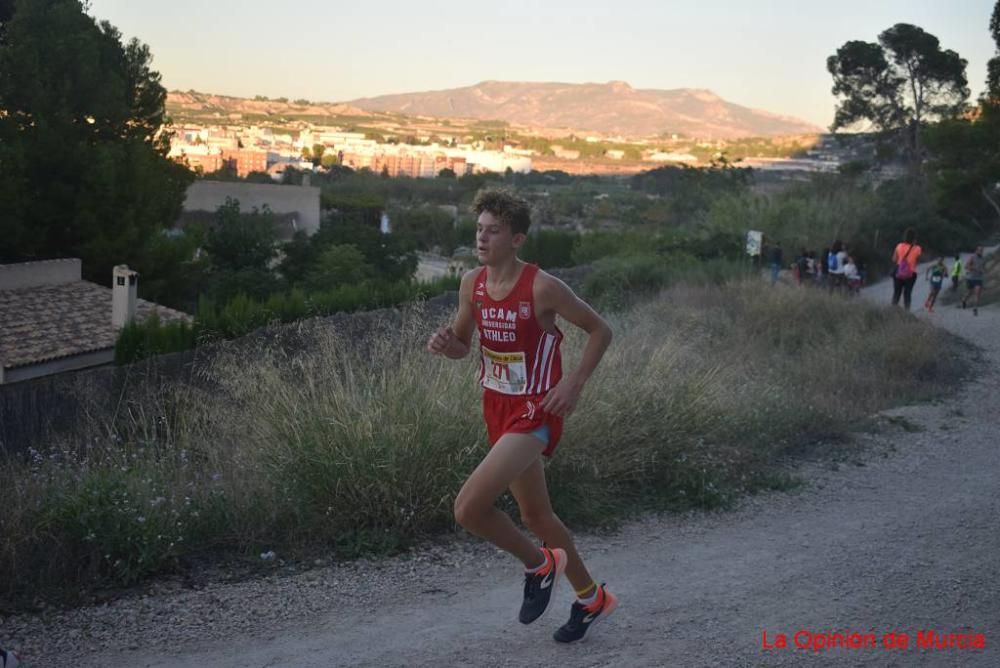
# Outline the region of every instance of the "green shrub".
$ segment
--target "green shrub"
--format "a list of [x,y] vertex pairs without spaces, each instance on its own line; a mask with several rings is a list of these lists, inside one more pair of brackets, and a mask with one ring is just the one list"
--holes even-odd
[[639,255],[613,256],[604,258],[594,263],[592,272],[587,275],[582,288],[585,297],[607,307],[615,308],[631,304],[672,285],[683,283],[690,285],[719,285],[748,275],[751,271],[750,263],[721,259],[701,261],[683,252],[661,255],[647,253]]
[[200,342],[238,338],[271,323],[289,323],[311,316],[321,316],[401,305],[414,300],[426,299],[459,288],[460,277],[448,276],[425,283],[370,281],[344,285],[325,291],[309,293],[296,288],[285,294],[273,294],[263,303],[241,294],[229,301],[219,310],[213,300],[203,296],[199,302],[193,326],[183,323],[162,324],[154,317],[141,324],[131,325],[123,330],[116,345],[116,364],[127,364],[150,356],[194,348]]
[[154,315],[141,322],[135,321],[126,325],[120,333],[115,346],[115,364],[120,365],[133,363],[148,357],[191,349],[195,346],[196,337],[194,328],[185,321],[163,323]]
[[578,238],[577,233],[555,230],[542,229],[530,234],[521,249],[520,256],[526,261],[538,264],[542,269],[565,268],[575,266],[574,253],[574,244]]

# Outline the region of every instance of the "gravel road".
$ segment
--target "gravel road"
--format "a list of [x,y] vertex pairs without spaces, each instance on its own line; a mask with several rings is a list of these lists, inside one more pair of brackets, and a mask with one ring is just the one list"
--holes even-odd
[[[195,590],[168,583],[103,606],[41,616],[0,617],[0,640],[23,651],[27,667],[378,666],[1000,666],[1000,452],[1000,310],[993,306],[973,312],[942,306],[934,314],[917,314],[983,348],[983,362],[963,389],[932,404],[899,408],[882,415],[880,430],[856,436],[861,448],[845,460],[804,460],[795,467],[808,484],[794,492],[749,496],[735,511],[650,517],[630,524],[614,535],[583,535],[579,543],[594,573],[620,596],[621,607],[587,644],[557,646],[550,636],[567,614],[572,592],[563,587],[555,611],[533,626],[523,628],[515,621],[521,593],[520,570],[512,560],[477,542],[448,543],[385,561],[320,566],[303,573],[282,573],[239,583],[215,583]],[[980,633],[985,637],[985,649],[916,647],[918,630],[941,633]],[[872,634],[876,647],[840,647],[815,651],[794,646],[811,634]],[[882,639],[892,631],[909,635],[907,649],[886,649]],[[890,287],[882,283],[867,290],[864,298],[887,302]],[[772,646],[785,634],[789,647],[763,648],[763,632]],[[923,304],[923,281],[913,298],[916,305]]]

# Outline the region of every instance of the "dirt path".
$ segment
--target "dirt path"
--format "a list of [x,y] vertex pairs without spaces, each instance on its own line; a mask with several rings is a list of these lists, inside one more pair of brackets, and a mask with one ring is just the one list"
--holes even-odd
[[[581,543],[593,571],[619,594],[623,605],[589,643],[568,647],[555,644],[550,635],[567,614],[571,592],[564,586],[553,613],[528,628],[516,623],[521,578],[515,563],[482,546],[385,563],[316,569],[305,575],[164,594],[156,599],[78,611],[54,620],[15,620],[18,638],[41,633],[31,666],[453,666],[814,666],[1000,666],[1000,442],[1000,309],[982,308],[978,317],[954,307],[919,315],[985,348],[985,362],[965,389],[935,404],[891,410],[881,433],[860,436],[864,452],[846,463],[804,462],[799,468],[808,485],[796,493],[751,497],[734,512],[652,518],[631,524],[613,536],[584,536]],[[911,635],[910,649],[834,649],[815,653],[792,647],[794,632],[800,631],[874,633],[880,644],[884,632],[903,631]],[[914,648],[920,628],[946,633],[969,631],[986,634],[986,650]],[[774,642],[778,633],[788,634],[789,649],[762,649],[762,631]],[[865,298],[888,301],[888,286],[870,287]],[[71,634],[82,655],[55,640]],[[915,291],[914,304],[923,304],[925,282]]]

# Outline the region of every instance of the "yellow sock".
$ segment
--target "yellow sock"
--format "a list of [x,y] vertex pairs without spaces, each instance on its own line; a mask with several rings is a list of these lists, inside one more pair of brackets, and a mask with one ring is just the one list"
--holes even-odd
[[580,599],[589,599],[596,593],[597,587],[596,583],[593,580],[589,585],[579,590],[575,590],[576,595]]

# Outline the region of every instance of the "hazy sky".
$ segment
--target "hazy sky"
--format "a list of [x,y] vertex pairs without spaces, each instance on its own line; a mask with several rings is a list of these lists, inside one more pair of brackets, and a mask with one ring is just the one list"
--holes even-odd
[[623,80],[638,88],[708,88],[729,101],[802,118],[826,127],[833,118],[834,99],[824,60],[849,39],[876,40],[879,32],[899,21],[917,24],[969,61],[967,73],[974,97],[982,91],[987,61],[994,52],[987,25],[995,0],[763,0],[615,1],[564,0],[489,2],[427,0],[423,2],[310,0],[294,2],[250,0],[91,0],[91,13],[116,25],[126,37],[136,37],[149,44],[166,87],[244,96],[263,95],[338,101],[383,94],[459,87],[486,80],[585,82]]

